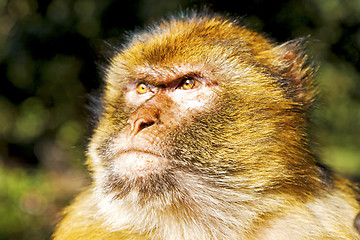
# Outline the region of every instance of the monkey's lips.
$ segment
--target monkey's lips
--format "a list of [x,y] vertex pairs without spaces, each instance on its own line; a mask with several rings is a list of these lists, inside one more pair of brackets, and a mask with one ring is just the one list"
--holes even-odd
[[121,152],[116,158],[114,164],[114,170],[119,174],[127,176],[133,176],[133,177],[146,175],[152,173],[161,171],[165,169],[168,164],[168,159],[148,152],[140,151],[135,151],[131,150],[133,151],[129,151]]

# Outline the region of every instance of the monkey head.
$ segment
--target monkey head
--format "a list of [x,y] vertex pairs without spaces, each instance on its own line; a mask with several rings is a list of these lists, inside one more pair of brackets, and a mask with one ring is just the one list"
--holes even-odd
[[314,95],[312,80],[313,69],[308,62],[299,40],[277,45],[262,36],[239,25],[234,21],[220,17],[196,15],[188,18],[176,18],[163,22],[149,30],[134,34],[127,44],[117,49],[105,71],[105,86],[103,100],[103,111],[88,150],[88,165],[93,172],[94,188],[99,199],[121,206],[126,211],[134,205],[139,209],[143,208],[172,211],[186,205],[195,210],[197,205],[207,202],[220,208],[226,202],[249,202],[274,191],[303,198],[311,195],[314,184],[319,184],[319,173],[314,157],[309,150],[306,130],[308,109],[312,103]]

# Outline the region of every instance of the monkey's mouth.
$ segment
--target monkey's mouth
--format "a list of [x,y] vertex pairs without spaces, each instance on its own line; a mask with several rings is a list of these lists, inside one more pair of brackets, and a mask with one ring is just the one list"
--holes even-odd
[[114,170],[119,174],[124,176],[133,177],[145,175],[156,172],[164,170],[168,164],[169,160],[163,157],[146,151],[131,150],[127,151],[120,152],[114,160]]

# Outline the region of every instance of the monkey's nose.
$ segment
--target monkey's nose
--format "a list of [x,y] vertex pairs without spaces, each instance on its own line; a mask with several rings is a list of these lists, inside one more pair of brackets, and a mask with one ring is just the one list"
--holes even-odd
[[135,120],[129,119],[128,121],[128,125],[129,123],[131,127],[130,134],[134,136],[144,129],[148,127],[149,127],[155,123],[155,121],[149,118],[139,118]]

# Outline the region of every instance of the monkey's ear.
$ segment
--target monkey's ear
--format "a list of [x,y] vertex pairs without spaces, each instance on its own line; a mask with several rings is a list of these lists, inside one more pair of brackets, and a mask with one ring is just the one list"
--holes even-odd
[[310,107],[314,101],[314,98],[316,94],[316,89],[313,78],[314,72],[315,72],[313,63],[306,51],[305,46],[307,41],[306,37],[290,41],[275,47],[272,51],[277,56],[280,69],[280,80],[281,84],[285,91],[288,96],[300,105],[306,108]]
[[356,219],[355,217],[354,225],[358,232],[360,233],[360,213],[358,215],[357,213]]

